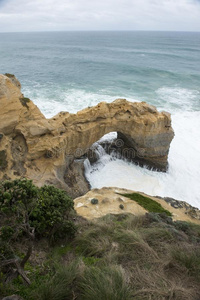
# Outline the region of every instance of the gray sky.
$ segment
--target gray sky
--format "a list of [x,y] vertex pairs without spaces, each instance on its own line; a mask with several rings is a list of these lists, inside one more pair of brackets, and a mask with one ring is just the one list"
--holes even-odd
[[45,31],[74,30],[165,30],[200,31],[200,0],[0,0],[0,32],[31,31]]

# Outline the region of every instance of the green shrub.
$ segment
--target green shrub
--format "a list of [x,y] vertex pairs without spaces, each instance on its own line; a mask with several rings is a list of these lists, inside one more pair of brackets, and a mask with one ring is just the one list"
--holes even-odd
[[189,223],[182,221],[176,221],[174,224],[176,228],[177,229],[182,231],[186,233],[189,233],[190,231],[190,227]]
[[74,204],[72,199],[63,191],[56,188],[52,186],[44,186],[38,190],[38,199],[35,206],[30,215],[31,225],[35,227],[37,233],[41,236],[45,236],[49,237],[52,242],[60,238],[68,237],[72,238],[75,234],[76,228],[74,224],[69,218],[70,213],[73,209]]
[[[21,234],[23,234],[23,228],[26,229],[24,225],[28,222],[30,227],[35,228],[35,232],[38,237],[43,236],[48,237],[51,241],[66,237],[73,237],[76,231],[76,228],[74,224],[68,217],[73,209],[73,200],[63,191],[51,186],[43,186],[42,188],[38,188],[33,184],[31,180],[23,179],[18,179],[13,181],[5,181],[0,184],[0,212],[2,216],[6,216],[0,222],[1,227],[2,225],[1,232],[3,229],[3,235],[0,237],[3,239],[12,237],[12,230],[16,231],[16,224],[22,224],[18,228],[18,235],[15,234],[15,238]],[[4,220],[9,223],[9,227],[4,226],[8,224],[3,224]]]
[[[5,181],[0,183],[0,264],[4,273],[8,273],[9,280],[12,280],[20,274],[26,283],[30,284],[30,281],[28,277],[23,275],[20,270],[24,268],[32,253],[35,238],[41,237],[45,237],[52,243],[59,239],[68,238],[72,238],[75,234],[76,228],[69,216],[73,208],[73,203],[72,199],[68,197],[66,193],[52,186],[45,186],[41,188],[37,188],[32,182],[31,180],[23,179],[18,179],[13,181]],[[20,249],[21,256],[19,257],[16,252],[17,248],[21,242],[23,251]],[[14,271],[17,267],[17,272]],[[22,251],[26,253],[21,253]]]
[[23,217],[24,211],[25,209],[29,215],[30,211],[31,213],[32,208],[35,204],[38,196],[38,187],[34,186],[31,180],[23,179],[15,179],[17,180],[9,181],[5,181],[0,183],[0,213],[6,213],[7,215],[18,212],[17,213],[17,217],[19,220]]
[[[22,180],[6,181],[0,183],[0,242],[4,249],[0,249],[5,253],[0,256],[0,260],[10,259],[15,257],[14,248],[15,243],[21,239],[26,239],[28,243],[33,237],[34,239],[33,229],[30,224],[29,220],[29,216],[33,208],[36,204],[37,199],[38,195],[38,190],[32,183],[32,181],[23,179]],[[32,234],[32,238],[30,237]]]

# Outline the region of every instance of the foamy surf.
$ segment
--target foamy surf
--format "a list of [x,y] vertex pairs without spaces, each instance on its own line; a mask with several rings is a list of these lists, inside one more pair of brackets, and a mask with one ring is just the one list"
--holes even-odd
[[158,99],[158,105],[161,107],[165,106],[163,107],[168,110],[173,112],[175,110],[187,111],[196,110],[197,106],[199,110],[200,96],[200,95],[199,91],[195,90],[177,87],[161,87],[163,88],[159,88],[156,92]]
[[[71,89],[66,89],[58,91],[57,96],[53,97],[49,97],[48,91],[42,91],[41,93],[37,92],[34,94],[32,94],[32,89],[23,89],[23,93],[33,101],[39,108],[44,114],[48,118],[52,117],[61,111],[67,111],[71,113],[75,113],[78,111],[88,107],[96,105],[100,102],[104,101],[109,103],[119,98],[125,98],[120,95],[113,96],[100,93],[87,92],[83,90]],[[131,98],[127,98],[128,101],[133,101]],[[135,102],[140,100],[134,100]]]
[[[199,133],[200,123],[200,112],[194,109],[198,106],[200,95],[197,90],[188,89],[177,87],[163,87],[156,91],[157,97],[155,105],[161,110],[166,110],[172,113],[172,126],[175,132],[175,137],[171,144],[169,155],[169,168],[167,173],[160,173],[142,168],[124,160],[112,157],[103,152],[100,152],[98,163],[92,166],[86,161],[85,166],[87,179],[90,183],[92,188],[97,188],[113,186],[141,191],[151,195],[165,196],[172,197],[176,199],[186,201],[192,205],[200,208],[200,186],[199,182],[200,174],[200,137]],[[86,107],[95,105],[102,101],[111,102],[120,96],[113,96],[100,93],[87,92],[83,90],[71,89],[63,89],[55,92],[60,96],[57,98],[49,97],[48,90],[44,89],[40,95],[36,92],[33,99],[31,96],[32,90],[25,89],[24,94],[31,97],[48,119],[61,111],[67,111],[74,113]],[[101,138],[101,142],[106,140],[110,141],[116,137],[116,133],[111,133]],[[138,100],[128,98],[127,100],[134,102]]]
[[176,199],[186,201],[192,205],[200,208],[200,186],[199,182],[200,174],[200,157],[199,153],[200,145],[199,133],[200,123],[200,112],[180,112],[172,115],[172,122],[175,133],[175,137],[171,145],[169,155],[169,168],[167,173],[161,173],[142,168],[124,160],[111,157],[104,153],[96,164],[92,165],[87,163],[86,168],[86,176],[90,183],[92,188],[97,188],[113,186],[135,190],[144,192],[150,195],[155,195],[168,197],[172,197]]

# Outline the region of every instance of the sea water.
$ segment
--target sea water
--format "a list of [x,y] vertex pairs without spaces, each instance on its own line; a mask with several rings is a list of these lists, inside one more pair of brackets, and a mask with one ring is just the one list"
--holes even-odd
[[142,168],[124,160],[114,158],[101,151],[96,166],[86,165],[86,175],[92,187],[117,186],[145,192],[151,195],[167,196],[186,201],[195,206],[200,208],[200,33],[170,32],[45,32],[43,33],[0,33],[0,73],[14,73],[21,83],[24,95],[31,98],[38,106],[46,117],[51,117],[60,111],[68,111],[74,113],[83,108],[95,105],[101,101],[111,102],[117,98],[125,98],[130,101],[145,101],[157,107],[159,111],[169,111],[172,115],[172,125],[175,132],[175,137],[171,143],[169,155],[169,168],[166,174]]

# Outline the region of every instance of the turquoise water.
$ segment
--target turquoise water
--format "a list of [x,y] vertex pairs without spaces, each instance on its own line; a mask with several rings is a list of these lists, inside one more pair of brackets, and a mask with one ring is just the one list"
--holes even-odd
[[[193,98],[191,105],[194,110],[199,110],[200,76],[200,33],[178,33],[144,32],[63,32],[51,33],[20,33],[0,34],[0,72],[8,72],[16,74],[22,84],[24,90],[33,100],[42,99],[52,102],[57,101],[64,110],[75,111],[88,105],[94,104],[96,96],[98,101],[107,96],[114,98],[119,97],[143,100],[162,107],[167,100],[163,88],[176,89],[187,89]],[[182,103],[171,103],[172,107],[176,108]],[[82,98],[86,101],[81,101],[78,97]],[[87,100],[87,93],[90,95]]]
[[125,98],[131,101],[145,101],[156,106],[160,110],[166,110],[172,113],[173,127],[176,135],[171,145],[169,157],[169,171],[164,175],[131,165],[124,161],[105,161],[103,157],[98,168],[87,171],[87,175],[93,187],[100,187],[104,185],[121,186],[144,191],[150,194],[173,197],[184,200],[200,207],[200,157],[199,153],[200,141],[200,33],[167,32],[49,32],[47,33],[0,33],[0,73],[14,73],[22,84],[23,93],[34,101],[46,116],[50,117],[62,110],[74,112],[86,107],[94,105],[101,101],[106,101],[110,102],[119,97]]

